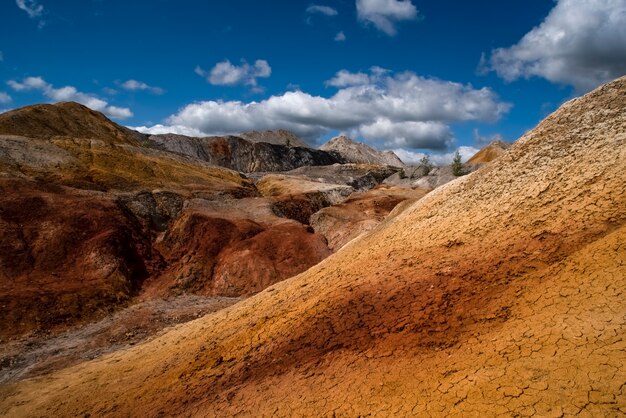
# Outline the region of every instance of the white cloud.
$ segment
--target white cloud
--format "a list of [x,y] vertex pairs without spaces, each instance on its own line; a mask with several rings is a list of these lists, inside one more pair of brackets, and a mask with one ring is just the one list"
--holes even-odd
[[386,148],[438,149],[443,149],[448,147],[452,143],[453,137],[453,133],[449,126],[441,122],[434,122],[430,121],[422,122],[415,122],[411,121],[407,122],[398,122],[387,119],[378,119],[372,123],[362,125],[355,131],[367,140],[371,142],[378,141],[383,141],[382,145]]
[[347,70],[340,70],[332,79],[328,80],[325,84],[329,86],[341,88],[342,87],[354,86],[365,85],[370,84],[370,76],[364,72],[353,73]]
[[18,7],[27,13],[30,18],[34,18],[42,16],[44,9],[43,5],[39,4],[36,0],[15,0]]
[[253,66],[242,60],[242,64],[238,66],[233,64],[229,60],[225,60],[216,64],[208,73],[198,66],[194,70],[197,74],[204,77],[207,76],[207,81],[214,85],[230,86],[241,85],[246,85],[252,87],[253,91],[258,89],[257,78],[268,78],[271,74],[271,68],[266,60],[256,60]]
[[346,41],[347,38],[346,37],[345,33],[342,31],[341,31],[337,33],[334,39],[334,40],[339,42]]
[[11,80],[6,83],[14,90],[18,92],[37,90],[42,92],[44,96],[54,101],[74,101],[82,104],[92,109],[103,113],[110,117],[121,119],[132,117],[133,115],[130,109],[109,105],[107,102],[92,95],[78,91],[74,86],[67,86],[59,88],[55,88],[40,77],[26,77],[20,82]]
[[499,76],[508,81],[512,81],[520,78],[541,77],[555,83],[571,85],[581,92],[587,91],[603,83],[626,74],[626,0],[559,0],[556,5],[542,23],[530,31],[516,44],[510,47],[493,50],[489,59],[482,62],[487,68],[496,71]]
[[165,92],[162,88],[158,87],[154,87],[147,84],[143,82],[131,79],[132,80],[128,80],[121,84],[122,88],[129,91],[137,91],[139,90],[144,91],[148,91],[156,95],[161,95]]
[[206,75],[206,71],[201,68],[200,66],[196,66],[194,70],[194,72],[198,75],[202,77],[205,77]]
[[184,135],[194,137],[201,137],[206,136],[202,132],[194,128],[179,125],[171,126],[167,126],[159,124],[152,126],[128,126],[128,128],[144,133],[153,135],[173,133],[172,134]]
[[359,20],[366,23],[371,23],[378,29],[390,36],[395,36],[397,32],[396,23],[402,21],[414,20],[418,18],[418,12],[416,8],[410,0],[356,0],[357,15]]
[[321,14],[328,16],[334,16],[338,15],[338,14],[337,10],[329,6],[312,4],[306,9],[307,13],[311,13],[312,14],[316,13]]
[[481,147],[483,147],[495,141],[505,141],[504,137],[498,133],[491,135],[481,135],[477,128],[473,130],[473,136],[475,144]]
[[[333,80],[359,80],[332,83],[340,88],[330,97],[315,96],[301,91],[289,91],[259,102],[221,101],[206,101],[189,104],[166,120],[168,125],[180,132],[181,127],[197,130],[204,135],[233,134],[247,130],[288,129],[305,138],[311,140],[331,131],[340,131],[363,137],[372,145],[416,148],[445,149],[453,139],[449,124],[464,121],[495,121],[508,111],[511,105],[500,101],[497,95],[488,88],[476,89],[469,85],[421,77],[411,72],[396,74],[374,66],[368,73],[351,73],[345,70],[337,73]],[[159,130],[166,130],[170,127],[160,125]]]
[[0,103],[5,104],[11,102],[12,100],[11,96],[4,92],[1,92],[0,90]]

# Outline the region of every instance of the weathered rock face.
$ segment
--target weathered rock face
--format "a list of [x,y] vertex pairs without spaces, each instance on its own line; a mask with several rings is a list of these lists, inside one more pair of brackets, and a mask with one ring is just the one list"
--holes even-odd
[[255,131],[245,132],[238,135],[238,136],[251,142],[262,142],[291,147],[313,148],[311,146],[292,132],[281,129],[279,130]]
[[510,148],[511,144],[507,142],[501,140],[497,140],[492,142],[483,148],[468,160],[466,164],[483,164],[488,163],[494,160],[504,154]]
[[153,251],[151,243],[138,226],[128,219],[112,198],[100,193],[84,192],[8,177],[0,177],[0,311],[3,319],[0,323],[0,335],[17,335],[35,329],[51,330],[58,326],[77,322],[110,312],[138,294],[144,280],[160,268],[161,261],[159,255]]
[[365,144],[356,142],[345,136],[340,136],[332,139],[328,142],[320,147],[321,150],[332,151],[338,152],[347,162],[365,164],[388,165],[396,167],[401,167],[405,164],[391,151],[379,151]]
[[279,221],[269,225],[238,217],[216,217],[212,214],[191,209],[183,212],[156,244],[156,248],[163,257],[167,266],[158,277],[154,277],[146,283],[144,292],[153,296],[189,293],[217,296],[247,296],[258,292],[268,286],[300,272],[328,256],[330,252],[323,237],[295,222]]
[[169,135],[153,135],[149,137],[149,143],[155,148],[190,156],[208,163],[247,173],[254,172],[288,171],[302,166],[327,165],[344,162],[343,158],[337,153],[324,151],[301,147],[292,147],[262,142],[251,142],[236,136],[195,138],[179,135],[167,134]]
[[370,231],[380,224],[399,203],[407,201],[414,201],[426,195],[429,190],[393,187],[382,185],[368,191],[352,193],[345,201],[338,205],[325,207],[310,216],[310,223],[314,230],[326,238],[330,249],[335,252],[350,241],[366,232]]

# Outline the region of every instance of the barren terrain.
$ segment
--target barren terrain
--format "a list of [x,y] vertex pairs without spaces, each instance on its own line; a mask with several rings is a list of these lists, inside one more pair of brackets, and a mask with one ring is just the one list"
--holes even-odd
[[174,416],[364,416],[580,415],[587,416],[617,416],[626,414],[626,306],[623,302],[626,284],[626,78],[621,78],[565,105],[513,145],[506,154],[472,174],[442,186],[415,203],[397,208],[375,229],[299,275],[274,285],[246,300],[173,329],[148,342],[44,376],[0,387],[0,413],[10,416]]

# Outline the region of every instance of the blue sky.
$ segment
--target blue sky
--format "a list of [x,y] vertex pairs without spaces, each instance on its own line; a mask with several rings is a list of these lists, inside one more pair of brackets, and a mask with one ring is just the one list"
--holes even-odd
[[405,159],[419,158],[425,151],[440,159],[459,147],[468,154],[495,137],[514,141],[564,101],[626,72],[626,0],[511,0],[506,2],[433,0],[222,1],[4,0],[0,5],[0,111],[35,103],[76,100],[103,112],[119,123],[152,132],[172,131],[196,135],[232,133],[253,129],[289,128],[313,143],[319,143],[341,132],[382,149],[394,149]]

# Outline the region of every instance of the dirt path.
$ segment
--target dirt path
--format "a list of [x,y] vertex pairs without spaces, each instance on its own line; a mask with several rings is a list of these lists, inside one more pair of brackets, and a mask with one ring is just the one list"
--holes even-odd
[[179,297],[141,302],[96,322],[90,323],[54,336],[42,335],[33,335],[19,339],[0,342],[0,384],[16,382],[20,380],[57,370],[116,351],[124,349],[162,334],[163,330],[172,326],[195,319],[204,315],[227,307],[241,300],[241,298],[213,297],[206,297],[191,295],[184,295]]

